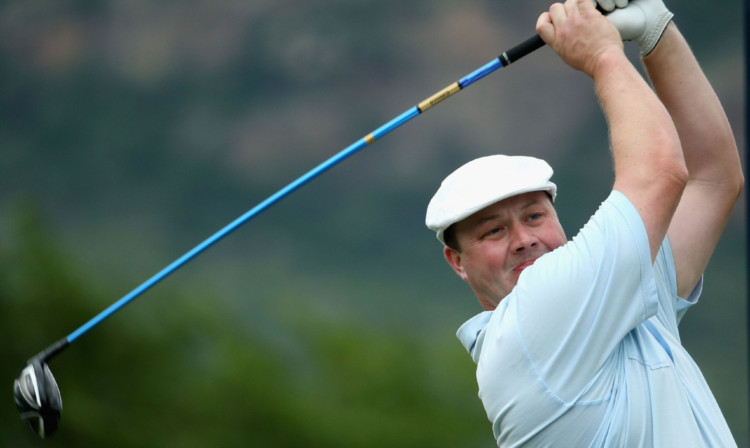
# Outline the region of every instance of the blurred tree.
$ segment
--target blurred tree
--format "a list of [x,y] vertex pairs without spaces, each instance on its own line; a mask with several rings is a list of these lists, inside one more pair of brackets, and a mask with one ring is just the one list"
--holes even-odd
[[[243,446],[284,447],[312,446],[331,447],[492,447],[491,435],[475,393],[472,362],[454,346],[422,340],[414,334],[376,328],[352,319],[335,321],[321,316],[310,309],[280,310],[268,317],[281,325],[277,341],[247,327],[241,318],[217,306],[207,291],[184,292],[165,289],[92,330],[49,364],[63,393],[64,409],[59,432],[44,443],[48,446],[170,447]],[[28,358],[71,330],[74,324],[102,304],[73,263],[52,237],[37,209],[27,204],[16,213],[12,232],[0,241],[0,337],[3,341],[1,375],[9,386]],[[6,406],[0,407],[0,445],[20,448],[37,445],[36,436],[21,423],[7,396]]]

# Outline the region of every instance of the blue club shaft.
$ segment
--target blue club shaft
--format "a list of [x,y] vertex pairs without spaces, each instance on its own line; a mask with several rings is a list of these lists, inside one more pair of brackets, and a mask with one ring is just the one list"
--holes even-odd
[[299,188],[329,169],[402,125],[423,112],[484,77],[543,46],[543,41],[536,35],[505,52],[497,58],[474,71],[391,120],[306,173],[266,199],[186,253],[87,322],[68,336],[46,350],[49,354],[44,357],[48,359],[58,353],[66,346],[119,310],[227,235]]

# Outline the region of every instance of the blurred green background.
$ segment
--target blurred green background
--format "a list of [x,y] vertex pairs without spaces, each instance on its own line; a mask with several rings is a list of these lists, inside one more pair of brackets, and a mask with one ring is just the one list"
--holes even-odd
[[[86,335],[50,364],[63,394],[64,408],[60,431],[42,443],[18,419],[10,386],[29,357],[72,331],[205,238],[300,175],[411,106],[532,35],[537,16],[550,5],[542,1],[251,0],[183,1],[8,0],[0,2],[0,302],[1,374],[8,395],[0,403],[0,446],[220,447],[494,447],[491,430],[476,394],[473,364],[453,333],[480,308],[472,294],[443,261],[439,245],[423,224],[425,206],[442,178],[464,161],[496,151],[545,157],[556,169],[561,221],[572,236],[607,195],[611,180],[606,131],[589,79],[561,64],[548,47],[478,83],[322,176],[258,217]],[[707,274],[702,302],[683,320],[682,337],[708,380],[740,446],[748,446],[745,214],[743,198],[735,211]],[[726,108],[740,144],[744,148],[742,2],[685,0],[668,2]]]

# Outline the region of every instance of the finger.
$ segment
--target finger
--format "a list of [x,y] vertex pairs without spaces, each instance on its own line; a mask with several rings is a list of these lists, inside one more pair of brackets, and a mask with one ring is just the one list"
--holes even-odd
[[628,4],[628,0],[614,0],[616,8],[625,8]]
[[579,12],[580,5],[579,7],[580,0],[567,0],[564,5],[566,13],[567,16],[577,15]]
[[581,13],[588,12],[595,10],[594,2],[593,2],[589,0],[576,0],[575,3],[577,12]]
[[562,3],[556,3],[551,5],[548,15],[549,15],[551,23],[554,24],[562,20],[563,20],[567,17],[567,13],[566,8]]
[[546,44],[550,45],[554,42],[555,36],[555,30],[551,20],[550,13],[548,12],[544,12],[538,18],[536,26],[536,30],[540,37],[544,40]]
[[605,11],[612,12],[615,8],[615,0],[596,0],[599,6],[600,7]]

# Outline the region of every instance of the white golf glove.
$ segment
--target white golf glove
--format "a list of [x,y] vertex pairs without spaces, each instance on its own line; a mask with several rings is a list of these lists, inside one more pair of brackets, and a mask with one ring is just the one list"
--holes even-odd
[[628,0],[595,0],[599,8],[606,12],[612,12],[616,8],[624,8],[628,5]]
[[613,23],[620,33],[623,40],[630,40],[636,43],[640,49],[640,54],[644,56],[650,53],[659,41],[665,29],[674,15],[666,7],[662,0],[615,0],[596,0],[600,7],[606,11],[611,11],[606,17]]

